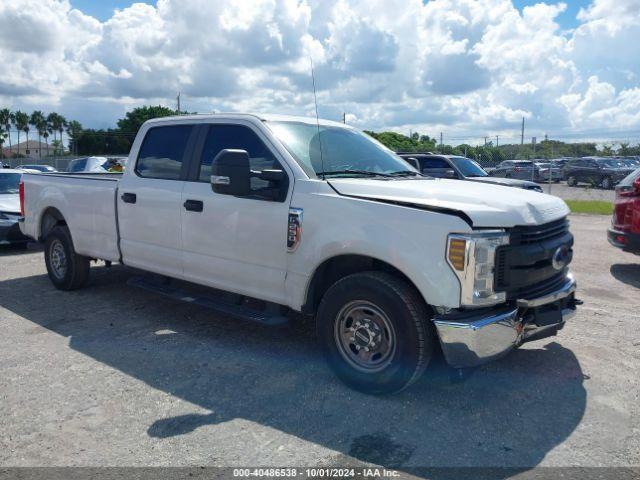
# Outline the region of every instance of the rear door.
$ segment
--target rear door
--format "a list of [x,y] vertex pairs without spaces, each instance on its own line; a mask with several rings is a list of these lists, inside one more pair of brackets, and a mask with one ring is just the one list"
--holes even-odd
[[182,219],[182,191],[187,171],[188,157],[192,154],[197,128],[188,124],[154,126],[148,129],[134,163],[120,181],[117,198],[121,248],[124,264],[177,278],[183,278],[181,225]]
[[[284,290],[287,256],[287,236],[289,201],[293,185],[292,174],[270,145],[266,136],[251,124],[225,122],[209,124],[200,140],[199,154],[194,158],[198,164],[185,184],[182,196],[182,235],[185,279],[198,283],[278,303],[286,303]],[[278,185],[254,177],[251,181],[251,194],[248,198],[214,193],[210,182],[212,161],[222,149],[239,149],[248,151],[252,171],[256,172],[267,169],[284,170],[288,179]]]

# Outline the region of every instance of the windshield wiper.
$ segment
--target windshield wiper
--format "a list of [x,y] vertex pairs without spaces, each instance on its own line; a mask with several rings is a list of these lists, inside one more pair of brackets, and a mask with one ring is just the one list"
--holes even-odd
[[398,171],[389,173],[388,175],[391,176],[426,176],[422,174],[422,173],[414,171],[406,170],[402,170],[404,171]]
[[385,173],[375,172],[363,170],[359,170],[345,169],[346,170],[341,170],[320,172],[316,172],[316,175],[320,176],[341,175],[358,175],[372,177],[390,177],[391,175]]

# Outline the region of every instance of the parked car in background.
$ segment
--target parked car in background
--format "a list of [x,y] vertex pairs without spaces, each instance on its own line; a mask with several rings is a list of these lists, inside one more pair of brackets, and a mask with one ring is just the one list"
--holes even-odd
[[532,161],[524,160],[509,160],[501,162],[491,173],[491,176],[495,177],[512,178],[533,181],[535,178],[535,165]]
[[38,171],[44,173],[52,173],[57,172],[57,169],[49,165],[21,165],[23,166],[16,167],[16,169],[21,170],[25,170]]
[[608,231],[608,240],[614,246],[633,253],[640,254],[640,167],[632,173],[622,180],[616,187],[616,194],[611,228]]
[[537,182],[559,182],[562,178],[562,172],[558,165],[557,165],[552,162],[534,162],[535,164],[534,181]]
[[611,189],[635,169],[624,161],[615,158],[599,157],[584,157],[569,161],[564,169],[564,175],[569,186],[575,186],[580,183],[586,183],[606,189]]
[[23,171],[16,169],[2,169],[0,172],[0,245],[15,244],[26,244],[29,239],[22,234],[20,230],[18,221],[21,216],[19,192],[19,186]]
[[106,157],[96,156],[77,159],[70,162],[67,168],[67,172],[74,173],[80,173],[84,172],[93,173],[107,173],[109,166],[111,163]]
[[509,178],[499,178],[490,176],[478,163],[471,159],[459,156],[431,154],[401,153],[399,155],[411,164],[417,168],[424,174],[438,178],[445,178],[463,180],[521,188],[538,192],[542,192],[542,188],[534,182]]

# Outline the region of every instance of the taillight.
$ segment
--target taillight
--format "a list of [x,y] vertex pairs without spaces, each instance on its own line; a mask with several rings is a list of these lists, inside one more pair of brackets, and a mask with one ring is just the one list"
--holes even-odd
[[23,217],[25,216],[24,199],[25,201],[24,182],[22,179],[19,184],[19,190],[20,210],[21,216]]

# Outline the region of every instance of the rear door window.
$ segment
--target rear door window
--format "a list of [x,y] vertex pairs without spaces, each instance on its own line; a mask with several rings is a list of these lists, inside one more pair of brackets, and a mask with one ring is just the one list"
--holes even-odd
[[427,158],[422,160],[423,170],[436,169],[452,169],[448,162],[442,159],[438,158]]
[[182,166],[189,138],[193,129],[193,125],[171,125],[151,128],[147,133],[139,152],[135,172],[142,177],[160,179],[179,180],[181,176]]

